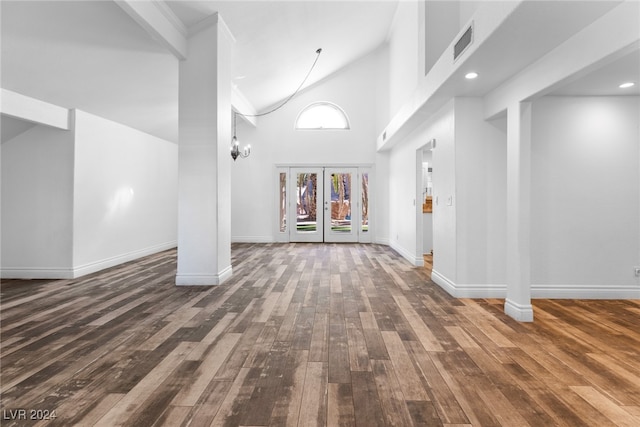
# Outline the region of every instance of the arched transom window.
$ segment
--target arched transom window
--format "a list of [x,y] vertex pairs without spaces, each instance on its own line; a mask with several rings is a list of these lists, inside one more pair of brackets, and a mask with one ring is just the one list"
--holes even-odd
[[316,102],[307,106],[299,113],[295,123],[295,129],[304,130],[345,130],[350,129],[349,121],[344,111],[338,106],[332,103],[326,102]]

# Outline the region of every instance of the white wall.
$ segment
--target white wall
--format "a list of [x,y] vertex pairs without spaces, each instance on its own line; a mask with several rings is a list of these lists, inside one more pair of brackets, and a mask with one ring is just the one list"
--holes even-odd
[[479,1],[471,0],[472,1],[464,0],[459,0],[459,30],[469,23],[469,21],[473,16],[477,9],[482,6],[483,1]]
[[420,141],[423,136],[421,132],[415,132],[406,144],[390,151],[389,158],[389,172],[388,176],[389,196],[389,245],[412,263],[419,263],[421,259],[415,251],[417,242],[416,213],[416,192],[420,190],[416,188],[417,169],[416,164],[416,151],[419,147]]
[[504,286],[506,279],[506,128],[483,120],[483,106],[481,98],[455,98],[455,114],[456,186],[454,203],[457,203],[457,284],[499,287]]
[[389,56],[388,60],[389,66],[389,111],[390,115],[385,122],[385,126],[404,104],[410,100],[417,86],[418,80],[423,75],[424,65],[419,63],[420,54],[419,49],[419,24],[421,19],[418,2],[410,1],[399,1],[389,37]]
[[639,265],[640,239],[639,141],[640,101],[638,97],[547,97],[536,101],[533,106],[532,149],[532,187],[531,260],[533,296],[631,297],[640,298],[639,280],[634,275],[633,267]]
[[374,239],[375,242],[388,245],[390,242],[390,222],[391,205],[389,201],[391,189],[389,183],[390,169],[390,159],[389,152],[376,153],[375,174],[375,190],[373,194],[374,199],[375,211],[372,211],[373,215]]
[[84,274],[175,246],[177,237],[177,145],[117,123],[77,110],[75,124],[76,132],[74,209],[73,262],[76,275]]
[[435,138],[438,146],[433,152],[433,182],[434,190],[433,223],[434,233],[433,237],[434,261],[439,258],[441,268],[451,275],[455,275],[455,212],[442,203],[435,205],[435,198],[438,194],[442,201],[442,195],[451,193],[455,190],[454,127],[453,100],[399,144],[389,152],[389,168],[387,177],[389,192],[389,244],[411,262],[418,264],[422,261],[422,250],[417,251],[417,212],[421,210],[421,189],[416,187],[417,170],[416,165],[416,151],[422,148],[430,139]]
[[415,248],[420,226],[416,226],[416,208],[413,204],[415,199],[421,205],[422,188],[416,188],[416,152],[431,139],[436,139],[436,148],[432,151],[433,209],[432,220],[433,224],[434,280],[456,296],[473,296],[504,291],[506,268],[506,218],[506,128],[483,120],[483,104],[481,98],[455,98],[408,137],[391,150],[389,175],[390,197],[390,245],[415,265],[420,265],[423,247]]
[[1,220],[2,256],[2,277],[38,278],[42,277],[61,278],[71,276],[72,249],[73,163],[74,137],[73,132],[54,129],[44,125],[35,125],[26,131],[1,144],[2,174],[1,180],[2,210]]
[[451,43],[460,30],[460,2],[456,1],[425,1],[425,75],[429,71]]
[[[257,127],[253,128],[238,119],[237,135],[241,146],[250,143],[253,148],[250,157],[234,161],[229,157],[231,168],[232,241],[251,241],[256,242],[273,241],[277,222],[275,200],[277,192],[275,165],[375,165],[377,157],[375,148],[378,87],[376,71],[381,56],[375,52],[327,79],[300,93],[281,109],[257,120]],[[298,114],[306,105],[318,101],[329,101],[342,107],[350,119],[351,129],[347,131],[299,131],[294,129],[294,123]]]

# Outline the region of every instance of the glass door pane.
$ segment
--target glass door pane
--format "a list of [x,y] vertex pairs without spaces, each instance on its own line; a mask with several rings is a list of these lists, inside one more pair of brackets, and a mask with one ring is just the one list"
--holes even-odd
[[362,172],[361,175],[361,204],[362,208],[361,217],[361,232],[366,234],[369,230],[369,176],[368,172]]
[[321,242],[323,237],[322,204],[323,173],[321,168],[291,168],[291,190],[290,194],[292,198],[290,205],[290,218],[295,218],[295,223],[291,225],[290,234],[290,241],[311,242]]
[[357,228],[359,214],[357,200],[357,196],[359,192],[357,186],[354,188],[353,183],[357,183],[357,169],[353,168],[327,168],[325,171],[325,198],[324,202],[325,224],[325,241],[330,242],[356,242],[358,233]]
[[287,172],[280,172],[279,175],[279,231],[284,234],[287,230],[286,217],[287,195],[286,185],[287,185]]

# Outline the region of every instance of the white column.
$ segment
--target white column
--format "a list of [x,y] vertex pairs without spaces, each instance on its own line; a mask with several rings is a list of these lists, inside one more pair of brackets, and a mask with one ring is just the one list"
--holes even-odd
[[179,122],[178,263],[176,285],[218,285],[231,276],[230,223],[230,156],[229,149],[231,141],[231,49],[233,38],[221,18],[216,13],[191,31],[187,41],[188,57],[179,65]]
[[507,219],[507,292],[505,304],[505,313],[519,321],[528,322],[533,321],[533,308],[531,304],[530,255],[530,210],[531,188],[530,182],[531,176],[531,103],[514,103],[507,110]]

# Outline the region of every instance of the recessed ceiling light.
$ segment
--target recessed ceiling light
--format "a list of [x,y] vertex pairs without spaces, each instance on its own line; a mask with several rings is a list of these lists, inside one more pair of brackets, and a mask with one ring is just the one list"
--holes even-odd
[[619,88],[623,88],[622,89],[631,87],[635,85],[635,83],[631,82],[627,82],[620,85],[619,84]]
[[478,73],[474,72],[470,72],[465,75],[466,80],[467,79],[474,79],[478,77]]

